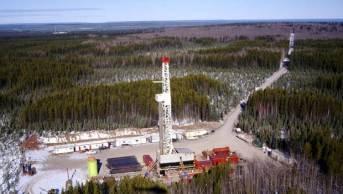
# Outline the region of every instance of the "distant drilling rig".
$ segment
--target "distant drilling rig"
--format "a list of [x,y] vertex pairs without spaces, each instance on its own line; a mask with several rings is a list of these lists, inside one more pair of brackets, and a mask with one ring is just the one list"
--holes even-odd
[[294,30],[290,33],[289,42],[289,50],[288,55],[290,56],[294,50],[295,35]]
[[290,60],[291,56],[294,51],[295,41],[295,34],[293,29],[291,33],[290,32],[289,41],[289,46],[287,54],[287,56],[283,59],[282,64],[283,67],[288,68],[290,64]]
[[171,97],[170,80],[169,65],[170,59],[167,57],[162,57],[162,81],[154,81],[154,83],[162,83],[162,93],[155,95],[155,99],[158,103],[159,109],[159,118],[158,123],[160,140],[159,149],[157,156],[158,165],[159,171],[162,171],[166,168],[171,169],[178,168],[181,164],[186,167],[188,163],[192,167],[194,160],[194,153],[190,150],[186,148],[180,148],[178,149],[173,147],[172,136],[172,121]]

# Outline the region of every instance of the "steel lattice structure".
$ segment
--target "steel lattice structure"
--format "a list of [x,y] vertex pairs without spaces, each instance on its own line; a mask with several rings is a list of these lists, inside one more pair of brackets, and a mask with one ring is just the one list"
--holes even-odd
[[162,57],[162,81],[154,82],[157,83],[162,83],[162,93],[160,94],[156,94],[155,99],[159,104],[159,122],[158,120],[160,139],[160,149],[159,151],[161,155],[163,155],[172,154],[174,147],[173,149],[172,136],[172,120],[171,101],[170,80],[169,67],[169,63],[170,61],[168,57]]
[[294,48],[294,46],[295,34],[293,31],[290,35],[289,42],[289,48]]

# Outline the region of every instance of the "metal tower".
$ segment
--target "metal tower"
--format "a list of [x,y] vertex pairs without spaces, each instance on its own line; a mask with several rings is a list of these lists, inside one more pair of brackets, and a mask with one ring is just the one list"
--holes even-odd
[[293,32],[290,33],[289,44],[289,48],[294,48],[294,47],[295,33]]
[[160,94],[156,94],[154,99],[158,102],[159,106],[159,122],[158,120],[160,139],[160,155],[165,155],[172,154],[174,147],[173,149],[172,136],[172,120],[171,101],[170,82],[169,65],[170,59],[167,57],[162,57],[162,81],[157,81],[154,83],[162,83],[162,93]]
[[294,30],[290,33],[289,42],[288,57],[290,57],[294,50],[295,35]]

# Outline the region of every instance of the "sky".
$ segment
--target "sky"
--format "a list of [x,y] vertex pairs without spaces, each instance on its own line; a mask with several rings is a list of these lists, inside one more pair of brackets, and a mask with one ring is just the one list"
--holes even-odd
[[252,19],[256,20],[267,19],[343,19],[343,0],[1,0],[0,7],[0,24],[23,23],[59,23],[82,22],[89,22],[93,23],[102,22],[135,21],[154,21],[177,20],[248,20]]

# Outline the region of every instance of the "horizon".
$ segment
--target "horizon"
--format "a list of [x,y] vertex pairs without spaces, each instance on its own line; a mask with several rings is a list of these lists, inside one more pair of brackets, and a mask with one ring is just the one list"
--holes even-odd
[[239,20],[310,20],[323,19],[328,20],[343,19],[343,14],[340,9],[343,5],[343,2],[339,0],[316,0],[312,1],[306,0],[290,0],[286,2],[276,2],[272,0],[264,0],[260,1],[252,0],[248,0],[244,2],[217,0],[210,1],[206,0],[199,2],[195,0],[191,0],[184,2],[180,0],[167,0],[162,2],[157,0],[147,0],[143,1],[127,0],[118,0],[114,2],[109,0],[103,0],[99,2],[95,2],[91,0],[76,0],[72,1],[64,0],[55,1],[33,0],[24,1],[22,0],[13,0],[10,2],[3,3],[0,12],[0,24],[35,24],[58,23],[103,23],[126,22],[161,21],[207,21],[222,20],[224,21]]
[[154,23],[159,22],[186,22],[184,23],[191,22],[218,22],[219,25],[220,24],[227,24],[242,23],[255,22],[260,23],[287,22],[303,23],[304,22],[316,23],[325,22],[343,22],[343,17],[341,18],[305,18],[283,19],[220,19],[198,20],[146,20],[131,20],[115,21],[93,22],[72,21],[70,22],[46,22],[24,23],[0,23],[0,26],[11,25],[59,25],[80,24],[103,24],[124,23],[146,23],[150,22]]

